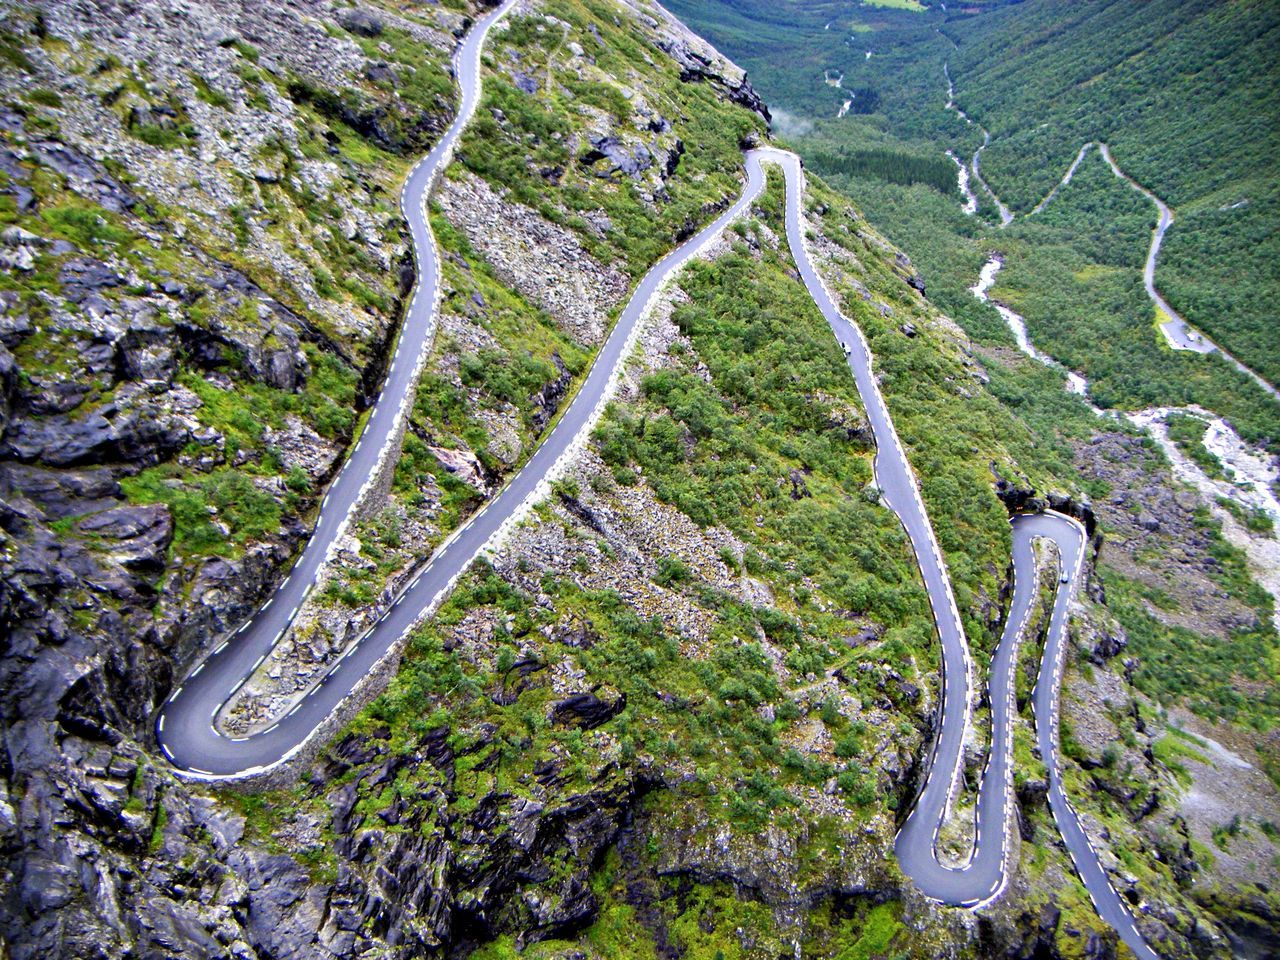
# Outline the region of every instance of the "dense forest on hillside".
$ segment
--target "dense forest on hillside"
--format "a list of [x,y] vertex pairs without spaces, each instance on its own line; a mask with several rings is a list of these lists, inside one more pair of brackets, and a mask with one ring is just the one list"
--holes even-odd
[[[785,16],[765,0],[704,3],[674,0],[672,7],[745,63],[778,110],[778,130],[809,156],[872,149],[935,155],[949,147],[966,159],[982,144],[981,126],[993,139],[980,156],[984,178],[1015,214],[1026,214],[1054,186],[1085,141],[1107,141],[1124,170],[1169,203],[1176,215],[1160,259],[1156,283],[1177,310],[1273,383],[1280,377],[1268,294],[1280,280],[1280,254],[1273,225],[1280,202],[1280,132],[1272,93],[1280,62],[1280,7],[1265,3],[1218,4],[1195,0],[1153,6],[1113,0],[1066,4],[1041,0],[1012,4],[966,4],[963,12],[919,12],[818,2],[788,7]],[[842,87],[875,89],[880,107],[875,114],[836,116],[846,95],[823,82],[828,73],[842,76]],[[916,216],[896,203],[869,212],[902,243],[897,221]],[[968,124],[947,108],[946,65],[954,82],[956,104],[976,122]],[[1280,437],[1275,421],[1252,432],[1255,437]],[[858,191],[877,190],[876,177],[859,177]],[[975,183],[980,203],[991,201]],[[1173,394],[1160,402],[1183,402]]]
[[958,44],[950,59],[959,104],[991,129],[993,144],[983,155],[983,170],[1012,209],[1026,212],[1049,190],[1082,142],[1106,140],[1125,171],[1164,199],[1178,214],[1160,263],[1159,284],[1176,308],[1273,382],[1280,378],[1270,296],[1280,279],[1280,241],[1274,228],[1280,194],[1280,133],[1275,104],[1275,81],[1280,72],[1280,6],[1263,2],[1223,4],[1205,1],[1151,5],[1095,0],[1089,3],[1016,5],[980,17],[949,21],[941,29]]
[[814,152],[808,156],[808,162],[826,176],[871,177],[902,185],[926,184],[947,195],[957,194],[955,168],[947,159],[882,149],[834,153]]

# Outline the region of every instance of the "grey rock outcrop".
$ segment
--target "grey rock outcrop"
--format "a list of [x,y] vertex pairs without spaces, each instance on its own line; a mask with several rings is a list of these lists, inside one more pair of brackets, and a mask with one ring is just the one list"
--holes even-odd
[[767,121],[771,120],[771,114],[766,104],[750,84],[745,72],[708,52],[704,44],[692,43],[687,38],[673,37],[659,44],[663,50],[682,67],[682,80],[694,82],[707,82],[724,90],[731,101],[757,113]]
[[533,302],[544,309],[581,343],[597,343],[604,336],[602,318],[624,297],[630,281],[616,266],[599,264],[571,232],[549,221],[530,208],[503,200],[485,180],[469,175],[450,179],[443,184],[439,199],[443,209],[465,234],[472,246],[483,254],[501,278]]
[[385,26],[381,17],[369,10],[354,7],[340,10],[336,18],[339,24],[345,29],[360,36],[372,38],[381,34]]
[[592,140],[591,149],[580,155],[579,161],[587,167],[598,167],[597,175],[607,177],[616,173],[635,178],[653,165],[653,154],[642,143],[629,147],[613,136],[604,136]]

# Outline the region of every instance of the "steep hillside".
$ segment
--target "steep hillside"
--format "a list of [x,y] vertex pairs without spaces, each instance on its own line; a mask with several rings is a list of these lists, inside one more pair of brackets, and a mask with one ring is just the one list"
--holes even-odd
[[[1031,751],[1032,648],[1017,693],[1018,868],[1008,893],[980,916],[927,902],[898,871],[892,840],[916,792],[942,692],[937,644],[911,546],[872,480],[873,438],[840,347],[798,277],[782,235],[783,187],[775,177],[755,205],[662,293],[620,369],[616,397],[551,491],[467,573],[354,721],[270,782],[209,788],[176,777],[155,744],[154,712],[195,665],[273,595],[384,382],[415,268],[398,200],[401,183],[456,110],[449,57],[481,6],[293,2],[180,6],[148,2],[3,7],[0,299],[0,625],[0,955],[30,957],[726,957],[1117,955],[1116,935],[1095,913],[1047,810],[1045,766]],[[981,672],[1008,604],[1009,510],[1049,503],[1107,531],[1093,546],[1068,658],[1063,726],[1066,777],[1113,884],[1142,909],[1143,932],[1169,956],[1227,956],[1231,943],[1269,944],[1276,922],[1274,785],[1257,767],[1275,754],[1270,597],[1250,588],[1244,559],[1131,429],[1098,429],[1085,403],[1059,398],[1060,376],[954,324],[913,262],[816,175],[805,194],[807,234],[827,285],[867,335],[886,400],[920,481]],[[433,550],[480,512],[556,425],[638,279],[740,194],[743,146],[765,138],[769,113],[742,71],[658,7],[601,0],[527,0],[486,41],[482,101],[429,208],[443,263],[440,315],[398,455],[278,646],[217,721],[235,737],[267,729],[429,562]],[[1127,654],[1224,635],[1239,645],[1204,667],[1218,681],[1195,714],[1160,709],[1203,676],[1144,672]],[[983,704],[958,806],[970,810],[990,706]],[[959,857],[967,835],[962,815],[940,845]],[[1161,557],[1181,558],[1176,597]]]
[[[278,956],[305,949],[322,921],[302,908],[306,936],[280,918],[296,901],[266,902],[294,867],[275,844],[235,850],[236,822],[165,775],[147,754],[151,712],[193,662],[263,601],[286,567],[366,405],[376,396],[412,269],[397,193],[406,170],[443,129],[454,108],[448,58],[472,11],[462,5],[413,10],[253,4],[201,11],[58,5],[5,10],[5,203],[3,424],[6,818],[5,936],[14,955],[155,953],[163,944],[191,956],[225,948]],[[629,281],[610,251],[629,250],[637,269],[723,203],[740,178],[739,137],[764,124],[739,73],[709,57],[686,83],[676,59],[702,47],[678,28],[568,5],[514,27],[493,80],[488,124],[442,197],[458,225],[440,224],[450,260],[445,314],[389,496],[369,515],[318,601],[317,621],[287,643],[304,665],[333,656],[386,585],[475,509],[555,415]],[[528,168],[546,210],[563,203],[562,228],[524,207],[502,204],[474,173],[500,145],[542,135],[564,169]],[[560,298],[537,262],[503,257],[504,275],[471,251],[468,230],[498,210],[506,230],[474,229],[477,243],[537,241],[581,277],[576,297]],[[554,113],[521,105],[532,76],[546,77],[548,53],[581,104]],[[592,151],[627,150],[626,171]],[[681,167],[682,137],[705,146]],[[572,23],[584,46],[562,44]],[[593,267],[589,244],[611,263]]]

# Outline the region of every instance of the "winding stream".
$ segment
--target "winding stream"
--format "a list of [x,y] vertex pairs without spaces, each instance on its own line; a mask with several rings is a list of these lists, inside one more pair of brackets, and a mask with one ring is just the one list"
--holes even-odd
[[[1201,408],[1192,406],[1184,408],[1159,407],[1126,414],[1127,419],[1149,435],[1168,459],[1175,477],[1195,489],[1211,512],[1222,524],[1224,537],[1247,555],[1252,574],[1275,600],[1272,618],[1276,629],[1280,632],[1280,501],[1276,498],[1280,485],[1280,469],[1275,458],[1251,448],[1225,420]],[[1207,426],[1203,444],[1221,463],[1228,478],[1212,477],[1169,437],[1168,418],[1177,414],[1188,414],[1204,421]],[[1247,529],[1231,512],[1219,505],[1223,499],[1271,518],[1272,530],[1269,535]]]
[[967,216],[976,214],[978,203],[977,198],[972,191],[970,185],[970,177],[968,168],[952,150],[948,149],[945,155],[951,159],[957,168],[957,180],[959,189],[965,198],[962,210]]
[[982,268],[978,282],[969,289],[978,300],[991,303],[1013,332],[1018,347],[1022,352],[1046,366],[1063,371],[1066,377],[1066,387],[1069,392],[1082,396],[1088,396],[1088,383],[1084,377],[1066,368],[1055,359],[1036,348],[1029,338],[1024,317],[989,297],[989,291],[994,285],[996,277],[1004,262],[1000,254],[993,254]]
[[[996,206],[1001,219],[1001,227],[1006,226],[1013,221],[1014,215],[995,193],[983,177],[980,170],[980,154],[990,144],[991,138],[989,133],[983,126],[977,125],[983,136],[983,142],[975,152],[969,163],[969,171],[972,177],[988,195]],[[949,63],[944,63],[944,74],[947,85],[947,99],[945,108],[954,112],[969,125],[974,125],[974,121],[960,108],[954,102],[954,85],[949,73]],[[966,184],[962,186],[968,197],[973,197]],[[973,199],[976,210],[976,198]]]

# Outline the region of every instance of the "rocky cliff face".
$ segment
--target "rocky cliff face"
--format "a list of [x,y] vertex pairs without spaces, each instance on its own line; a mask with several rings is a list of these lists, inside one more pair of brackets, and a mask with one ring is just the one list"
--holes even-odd
[[[335,35],[334,11],[313,4],[174,6],[109,4],[4,6],[5,100],[0,147],[6,220],[0,282],[0,538],[1,722],[4,740],[0,826],[4,889],[0,932],[9,956],[297,956],[315,902],[290,892],[301,869],[291,858],[240,843],[242,823],[222,805],[177,783],[150,752],[150,713],[201,648],[239,623],[276,579],[305,531],[301,516],[331,472],[377,372],[402,286],[402,227],[384,201],[400,160],[381,173],[348,134],[335,134],[294,88],[340,90],[359,79],[369,57],[353,37],[413,35],[422,76],[441,75],[461,17],[445,13],[432,24],[382,15],[362,33]],[[387,148],[420,149],[452,113],[447,82],[438,98],[396,98],[389,88],[368,87],[349,103],[353,125],[378,115]],[[345,260],[342,290],[328,271]]]
[[[566,838],[587,869],[637,787],[630,780],[576,793],[548,815],[547,839],[520,841],[473,876],[488,892],[453,921],[427,851],[354,834],[337,845],[358,876],[325,877],[295,857],[307,844],[244,836],[245,818],[231,805],[174,781],[150,745],[150,713],[191,661],[260,602],[304,534],[304,515],[350,437],[355,415],[374,392],[404,289],[407,245],[393,203],[400,173],[445,125],[453,109],[447,59],[468,11],[354,9],[288,2],[172,8],[169,4],[6,5],[2,12],[6,106],[0,121],[0,173],[9,224],[0,240],[0,618],[5,638],[0,665],[2,941],[9,956],[307,956],[454,949],[484,937],[487,907],[524,869],[550,870]],[[564,364],[527,401],[539,431],[566,394]],[[529,929],[556,929],[586,915],[591,897],[578,894],[576,906],[538,906]],[[601,317],[574,312],[547,306],[584,345],[599,339]],[[379,752],[363,740],[340,746],[316,778],[340,777],[346,753]],[[566,723],[587,722],[600,708],[580,699],[563,707]],[[486,821],[480,816],[466,841],[483,850]],[[410,936],[399,920],[422,912],[423,929]],[[723,91],[751,99],[740,72]],[[438,445],[435,469],[450,469],[451,447]],[[352,815],[338,800],[330,837]],[[600,313],[622,294],[616,273]],[[719,77],[709,62],[697,81],[715,85]],[[436,839],[439,857],[458,839]]]

